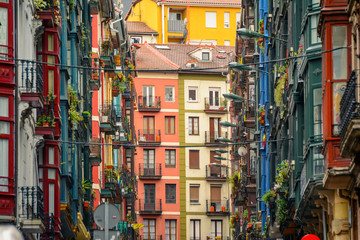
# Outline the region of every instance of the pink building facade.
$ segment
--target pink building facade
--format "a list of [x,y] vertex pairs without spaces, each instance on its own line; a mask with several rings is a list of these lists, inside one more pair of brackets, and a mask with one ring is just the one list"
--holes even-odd
[[[138,199],[136,204],[137,218],[137,223],[143,223],[144,227],[140,231],[140,239],[180,239],[179,225],[180,221],[179,166],[179,149],[175,146],[179,146],[178,78],[178,74],[168,72],[156,73],[138,72],[138,78],[134,79],[137,96],[137,109],[134,114],[134,119],[138,143],[137,154],[135,158],[136,175],[138,176]],[[137,62],[137,68],[142,69],[155,66],[149,66],[152,64],[157,65],[157,68],[173,69],[174,66],[165,62],[159,56],[153,55],[156,59],[152,58],[152,63],[145,62],[140,59]],[[149,50],[148,46],[143,45],[137,50],[145,54]]]

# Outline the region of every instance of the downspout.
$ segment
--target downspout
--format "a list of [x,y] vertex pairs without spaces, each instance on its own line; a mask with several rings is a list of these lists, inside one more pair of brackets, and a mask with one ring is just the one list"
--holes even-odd
[[[18,199],[17,189],[17,185],[18,173],[17,169],[18,163],[18,151],[17,153],[18,145],[18,132],[17,130],[19,121],[18,120],[18,109],[15,109],[14,113],[15,115],[15,120],[14,125],[15,123],[14,132],[15,137],[14,160],[14,189],[15,197],[14,201],[16,205],[14,209],[14,215],[16,219],[16,224],[18,227],[18,218],[17,216],[18,210],[17,197]],[[14,108],[19,105],[18,98],[18,70],[15,66],[15,99],[14,104],[15,102]],[[15,55],[15,59],[18,59],[18,49],[17,30],[14,29],[14,40],[15,50],[14,48]],[[14,26],[17,26],[18,20],[18,1],[14,1],[15,3],[14,7],[15,11],[14,18]]]
[[162,20],[162,43],[165,44],[165,23],[164,16],[165,18],[164,13],[164,4],[161,4],[162,8],[162,16],[161,14]]

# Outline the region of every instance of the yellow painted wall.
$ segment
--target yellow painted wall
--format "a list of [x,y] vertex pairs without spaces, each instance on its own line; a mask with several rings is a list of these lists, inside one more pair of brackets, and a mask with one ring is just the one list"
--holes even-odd
[[[217,45],[224,45],[224,40],[230,40],[230,46],[235,46],[236,22],[236,13],[240,13],[240,8],[220,7],[206,7],[204,6],[200,7],[190,6],[187,10],[187,6],[176,6],[166,5],[164,7],[165,43],[176,42],[180,42],[182,38],[167,38],[175,35],[180,37],[184,35],[180,33],[167,33],[167,26],[168,14],[170,8],[186,8],[182,11],[182,19],[188,18],[187,26],[188,34],[186,41],[188,42],[192,40],[216,40]],[[159,35],[157,39],[158,43],[162,43],[162,23],[161,19],[162,13],[162,7],[151,0],[143,0],[136,4],[128,18],[127,21],[140,21],[146,23],[151,28],[157,31]],[[217,12],[217,24],[216,28],[206,28],[205,16],[207,11]],[[230,12],[230,28],[224,28],[224,12]],[[171,12],[179,12],[179,10],[174,10]]]
[[162,36],[161,35],[161,7],[158,6],[154,1],[150,0],[143,0],[138,3],[135,6],[132,10],[132,11],[129,15],[127,21],[134,21],[143,22],[148,25],[148,26],[154,30],[159,32],[158,41],[161,41]]
[[[240,13],[240,8],[225,8],[203,7],[191,7],[189,13],[188,29],[189,29],[187,41],[192,40],[216,40],[218,45],[224,45],[224,40],[230,40],[230,45],[233,46],[235,45],[236,23],[236,12]],[[206,28],[206,24],[205,20],[207,11],[216,12],[217,21],[216,28]],[[224,12],[230,12],[230,28],[224,28]]]

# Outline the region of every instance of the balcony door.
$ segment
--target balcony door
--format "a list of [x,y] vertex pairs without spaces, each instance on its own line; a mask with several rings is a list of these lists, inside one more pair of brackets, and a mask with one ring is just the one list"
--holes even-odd
[[144,219],[143,222],[144,225],[143,230],[143,240],[156,240],[156,220],[154,219]]
[[210,88],[209,91],[209,103],[210,109],[218,109],[220,106],[220,89],[218,88]]
[[[212,177],[221,177],[221,167],[217,166],[212,166],[210,169],[211,178]],[[215,155],[217,155],[215,151],[210,151],[210,163],[221,164],[221,161],[214,158]]]
[[144,166],[144,175],[147,176],[154,176],[155,174],[155,150],[153,149],[144,149],[144,154],[143,158],[144,162],[143,168]]
[[144,116],[143,119],[143,137],[144,137],[146,142],[154,142],[155,140],[155,128],[154,117],[152,116]]
[[217,237],[222,237],[222,220],[212,220],[211,223],[211,235],[212,239],[215,239]]
[[144,210],[147,211],[154,211],[155,209],[155,184],[144,184]]
[[217,212],[221,211],[221,185],[212,185],[210,188],[210,202],[211,202],[210,206],[214,207],[214,211]]
[[147,106],[149,107],[154,105],[154,102],[155,90],[154,86],[143,86],[143,103],[144,107]]
[[220,118],[210,118],[210,142],[216,142],[214,141],[220,137],[220,128],[219,121],[220,123]]

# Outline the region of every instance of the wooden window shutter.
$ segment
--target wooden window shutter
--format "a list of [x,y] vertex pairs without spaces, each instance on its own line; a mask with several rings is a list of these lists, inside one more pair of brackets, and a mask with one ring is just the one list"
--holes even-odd
[[190,169],[199,169],[199,150],[190,150],[189,153],[189,161]]
[[199,186],[190,186],[190,201],[197,202],[199,201]]
[[215,186],[211,186],[211,202],[218,203],[222,202],[221,201],[221,187]]

